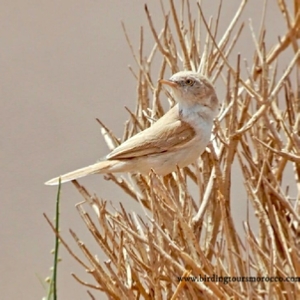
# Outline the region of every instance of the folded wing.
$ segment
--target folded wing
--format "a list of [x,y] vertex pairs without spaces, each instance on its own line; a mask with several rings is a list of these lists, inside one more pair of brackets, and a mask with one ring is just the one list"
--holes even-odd
[[184,146],[188,142],[195,136],[195,129],[187,123],[181,120],[178,105],[169,110],[166,114],[150,127],[127,140],[105,157],[110,160],[119,159],[126,159],[148,155],[157,154],[162,152],[175,150],[178,147]]

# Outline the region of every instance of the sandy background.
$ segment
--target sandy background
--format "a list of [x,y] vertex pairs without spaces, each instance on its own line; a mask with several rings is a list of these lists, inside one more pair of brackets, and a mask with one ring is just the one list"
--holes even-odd
[[[124,106],[135,108],[135,82],[127,67],[128,63],[135,66],[123,34],[120,21],[124,21],[136,49],[138,44],[139,26],[147,24],[142,1],[66,0],[62,1],[18,0],[11,1],[1,0],[0,5],[0,97],[0,185],[1,195],[0,218],[0,281],[1,299],[41,299],[46,293],[40,281],[49,275],[52,262],[53,235],[42,215],[44,211],[52,218],[54,214],[56,188],[43,186],[43,182],[59,174],[91,163],[107,153],[107,148],[101,136],[95,117],[99,118],[120,136],[127,116]],[[68,233],[69,228],[73,228],[85,242],[91,240],[73,205],[82,200],[71,184],[65,184],[62,193],[62,232],[73,247],[76,253],[80,253]],[[76,283],[69,273],[74,272],[84,279],[88,278],[62,247],[59,255],[64,259],[60,265],[58,279],[59,299],[88,299],[85,288]],[[101,175],[81,180],[90,190],[115,203],[124,199],[127,209],[135,210],[135,204],[122,195],[112,183],[104,181]],[[254,27],[258,29],[262,0],[251,0],[243,17],[246,23],[243,38],[236,49],[245,59],[252,52],[253,46],[247,24],[250,17],[254,20]],[[233,199],[237,202],[234,206],[237,224],[246,219],[246,198],[240,190],[242,183],[237,175],[234,179]],[[267,20],[270,42],[275,42],[282,31],[278,7],[269,5]],[[225,1],[228,6],[223,9],[221,25],[226,26],[232,18],[239,1]],[[157,1],[149,1],[149,8],[156,21],[156,28],[161,29],[163,17]],[[204,0],[204,8],[207,15],[216,14],[218,1]],[[146,25],[145,37],[146,47],[152,45],[153,39]],[[225,87],[217,87],[219,95]],[[100,260],[106,259],[99,252]]]

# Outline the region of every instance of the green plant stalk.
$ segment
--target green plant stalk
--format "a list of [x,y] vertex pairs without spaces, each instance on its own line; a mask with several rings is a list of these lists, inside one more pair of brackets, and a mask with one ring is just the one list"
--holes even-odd
[[[53,300],[57,300],[57,269],[58,261],[59,243],[59,239],[58,235],[55,235],[55,242],[54,257],[53,272],[48,295],[47,300],[50,300],[51,295],[53,295]],[[59,182],[57,194],[56,203],[55,225],[55,227],[56,232],[59,232],[59,217],[60,213],[59,208],[60,199],[61,187],[61,180],[59,177]]]

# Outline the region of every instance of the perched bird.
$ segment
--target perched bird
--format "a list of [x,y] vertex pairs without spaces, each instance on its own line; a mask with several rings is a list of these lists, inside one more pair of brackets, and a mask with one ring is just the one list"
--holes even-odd
[[166,175],[177,169],[176,166],[182,168],[196,161],[205,149],[210,139],[213,122],[214,117],[217,115],[219,102],[214,88],[207,78],[195,72],[189,71],[182,71],[175,74],[168,80],[160,79],[160,83],[167,85],[173,93],[173,97],[177,101],[176,105],[150,127],[133,136],[117,147],[102,160],[96,163],[60,176],[50,180],[45,183],[47,185],[57,185],[60,177],[62,183],[77,179],[91,174],[129,172],[134,173],[142,173],[147,174],[152,168],[158,175]]

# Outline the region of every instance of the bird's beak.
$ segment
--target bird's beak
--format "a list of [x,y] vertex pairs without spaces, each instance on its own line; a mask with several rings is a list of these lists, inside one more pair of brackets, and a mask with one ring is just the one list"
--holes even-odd
[[159,83],[168,85],[169,86],[173,88],[177,88],[177,83],[173,81],[169,80],[161,79],[160,78]]

